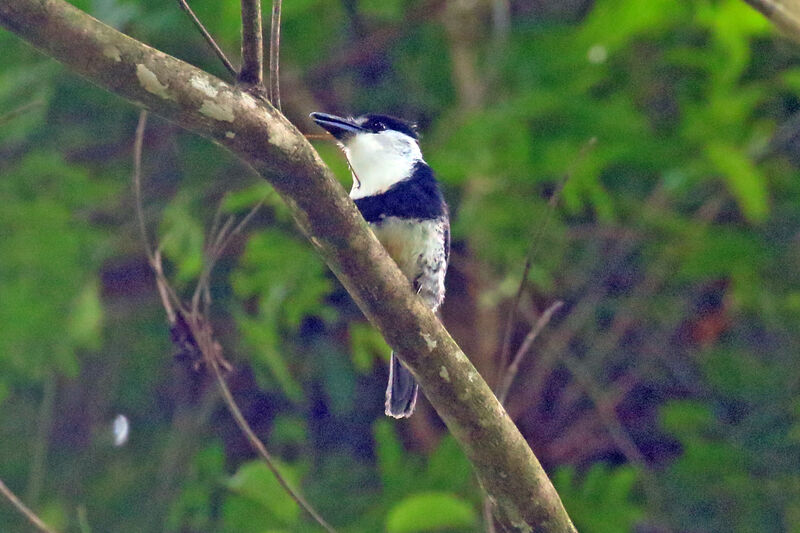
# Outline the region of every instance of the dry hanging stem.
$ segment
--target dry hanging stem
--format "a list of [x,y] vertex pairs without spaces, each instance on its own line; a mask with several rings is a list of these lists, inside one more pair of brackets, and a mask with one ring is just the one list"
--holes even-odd
[[223,371],[230,372],[233,366],[223,357],[221,345],[215,340],[211,324],[207,317],[211,301],[209,287],[211,271],[232,237],[240,232],[263,204],[263,200],[257,203],[245,217],[234,228],[232,215],[218,230],[219,209],[213,223],[204,265],[192,298],[191,307],[187,308],[164,276],[160,250],[153,251],[150,245],[143,216],[141,189],[141,161],[144,132],[148,113],[142,110],[137,127],[134,144],[134,169],[132,177],[138,223],[147,256],[156,277],[157,287],[169,322],[172,341],[178,351],[178,356],[189,360],[197,371],[202,367],[211,369],[228,410],[254,450],[261,458],[283,488],[298,505],[329,533],[336,532],[307,501],[299,491],[291,486],[278,469],[271,455],[245,419],[226,383]]

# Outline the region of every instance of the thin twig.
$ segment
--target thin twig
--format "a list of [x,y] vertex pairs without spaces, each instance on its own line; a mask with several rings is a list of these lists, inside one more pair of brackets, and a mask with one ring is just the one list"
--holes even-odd
[[280,86],[279,72],[280,50],[280,36],[281,14],[282,0],[273,0],[271,20],[270,47],[269,68],[270,68],[269,89],[269,99],[273,106],[281,111]]
[[597,143],[597,139],[593,137],[584,144],[577,156],[563,176],[548,202],[548,206],[543,223],[538,225],[531,242],[531,246],[527,254],[520,282],[508,314],[499,364],[497,368],[495,383],[499,383],[502,376],[505,371],[510,352],[510,347],[519,305],[531,270],[536,249],[540,239],[546,230],[562,191],[577,166]]
[[199,31],[228,71],[235,79],[238,73],[224,53],[214,40],[213,38],[203,25],[185,0],[178,0],[180,7],[187,13],[194,24]]
[[22,514],[37,528],[41,531],[47,533],[57,533],[49,527],[29,508],[0,480],[0,494],[4,495],[17,510]]
[[242,39],[241,44],[242,66],[237,79],[238,82],[258,88],[263,87],[263,44],[261,6],[260,0],[241,0]]
[[564,301],[556,301],[543,312],[517,351],[506,371],[497,392],[497,396],[500,402],[505,405],[510,388],[518,372],[521,363],[534,341],[551,319],[553,314],[564,305]]
[[196,289],[192,299],[192,309],[195,313],[200,311],[199,306],[199,298],[200,293],[208,294],[208,282],[211,272],[222,253],[227,247],[235,235],[239,234],[265,203],[265,199],[260,200],[230,232],[225,235],[226,228],[230,227],[228,223],[215,235],[212,230],[209,240],[213,242],[212,246],[207,250],[206,263],[198,281]]
[[156,276],[157,286],[162,303],[171,325],[175,325],[179,318],[178,311],[188,327],[192,340],[202,353],[206,365],[212,368],[224,400],[235,421],[254,449],[264,461],[279,483],[295,502],[303,509],[323,528],[330,533],[337,533],[305,499],[297,490],[293,488],[278,470],[272,457],[246,421],[225,382],[220,366],[221,362],[227,365],[222,356],[220,345],[214,340],[210,325],[199,309],[199,295],[207,288],[210,272],[222,251],[230,244],[230,239],[243,229],[263,204],[264,200],[259,201],[238,224],[231,229],[234,220],[232,216],[216,231],[222,208],[218,209],[209,239],[212,243],[208,250],[205,267],[194,293],[191,312],[187,310],[167,280],[163,272],[160,250],[151,251],[148,241],[142,211],[140,187],[141,183],[141,162],[143,133],[146,122],[146,112],[142,112],[136,134],[134,154],[134,169],[133,176],[137,216],[150,263]]
[[244,433],[252,447],[259,455],[284,489],[315,521],[329,533],[335,533],[336,530],[325,521],[297,490],[293,488],[279,471],[271,455],[249,425],[235,401],[225,381],[217,362],[217,358],[206,356],[208,363],[212,368],[226,404],[240,429]]
[[144,133],[146,126],[148,115],[146,109],[140,112],[136,130],[134,144],[134,166],[132,178],[134,189],[135,205],[139,228],[141,237],[148,259],[152,263],[154,260],[154,255],[147,232],[145,224],[142,205],[141,182],[141,164]]
[[4,124],[11,121],[19,116],[24,114],[38,107],[44,106],[45,101],[38,99],[24,104],[0,116],[0,125]]

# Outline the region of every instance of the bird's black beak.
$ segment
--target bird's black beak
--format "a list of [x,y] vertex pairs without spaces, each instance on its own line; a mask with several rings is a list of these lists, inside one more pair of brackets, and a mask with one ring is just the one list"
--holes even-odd
[[325,129],[339,141],[344,141],[345,139],[365,130],[352,119],[348,119],[324,113],[314,112],[309,115],[318,125]]

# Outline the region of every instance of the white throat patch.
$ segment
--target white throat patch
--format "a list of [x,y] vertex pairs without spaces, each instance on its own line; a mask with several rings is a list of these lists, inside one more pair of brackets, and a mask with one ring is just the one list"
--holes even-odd
[[423,159],[417,141],[405,134],[392,130],[386,130],[378,133],[360,133],[355,135],[342,145],[354,176],[353,186],[350,193],[350,198],[357,199],[382,193],[397,183],[410,177],[415,164]]

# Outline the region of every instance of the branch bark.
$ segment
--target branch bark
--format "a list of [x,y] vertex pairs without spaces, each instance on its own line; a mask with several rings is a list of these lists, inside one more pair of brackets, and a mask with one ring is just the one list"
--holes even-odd
[[750,6],[759,11],[770,20],[787,36],[800,44],[800,6],[796,0],[745,0]]
[[192,66],[117,32],[62,0],[8,0],[0,3],[0,24],[92,82],[191,131],[208,138],[231,151],[269,181],[286,202],[298,224],[368,318],[373,322],[415,375],[429,399],[467,455],[495,506],[501,523],[510,531],[539,532],[575,532],[574,528],[544,470],[496,397],[432,312],[414,295],[409,283],[368,228],[352,201],[301,133],[272,106]]

